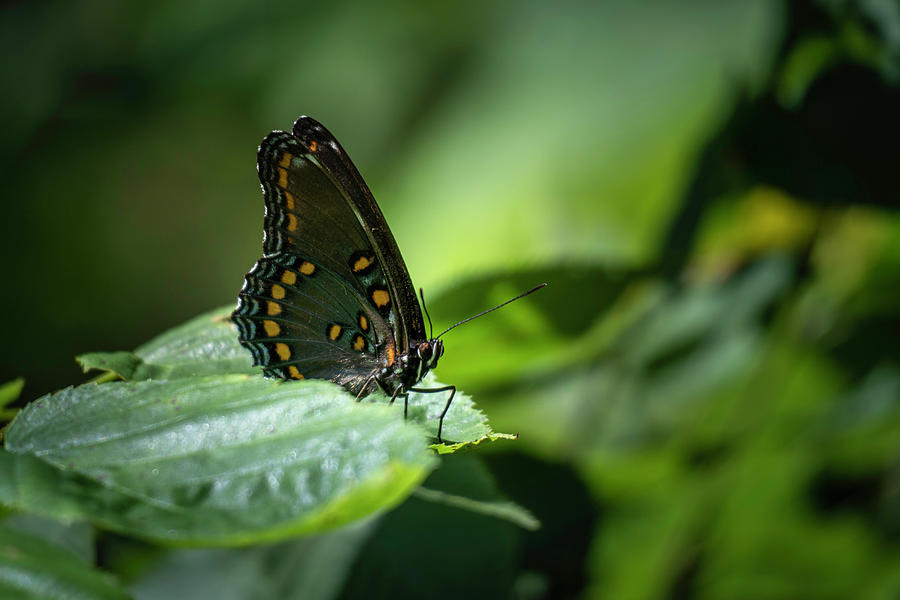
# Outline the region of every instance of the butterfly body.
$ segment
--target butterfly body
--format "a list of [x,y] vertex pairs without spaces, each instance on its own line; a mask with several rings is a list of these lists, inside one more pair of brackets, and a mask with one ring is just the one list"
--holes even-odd
[[428,340],[416,344],[405,352],[389,367],[384,367],[373,375],[374,379],[383,390],[393,397],[410,389],[426,375],[430,369],[436,366],[438,360],[443,353],[443,343],[439,340]]
[[[263,256],[246,275],[232,318],[238,328],[240,340],[268,376],[290,379],[321,378],[340,384],[360,398],[379,388],[392,398],[404,397],[437,363],[443,352],[442,341],[426,336],[422,312],[400,251],[376,202],[352,161],[331,133],[311,117],[299,117],[290,133],[278,130],[265,137],[259,148],[257,166],[265,201]],[[451,387],[416,391],[456,391]],[[437,432],[440,440],[443,415]]]

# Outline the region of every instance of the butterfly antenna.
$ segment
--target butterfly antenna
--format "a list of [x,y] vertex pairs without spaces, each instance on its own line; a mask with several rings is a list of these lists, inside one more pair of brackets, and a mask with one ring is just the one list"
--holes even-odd
[[522,298],[546,286],[548,283],[543,283],[517,296],[494,307],[460,321],[446,329],[438,335],[436,339],[438,339],[449,331],[462,324],[489,313],[498,309],[512,302]]
[[429,339],[433,339],[433,328],[431,319],[428,313],[427,308],[424,297],[423,289],[420,287],[419,291],[423,308],[429,324]]

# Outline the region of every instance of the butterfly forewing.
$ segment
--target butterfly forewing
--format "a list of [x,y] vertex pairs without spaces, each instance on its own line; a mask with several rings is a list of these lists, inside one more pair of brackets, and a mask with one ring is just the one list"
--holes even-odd
[[[312,118],[300,117],[295,123],[292,130],[293,135],[303,146],[313,150],[314,160],[329,176],[343,195],[360,223],[369,242],[367,249],[373,251],[376,265],[383,273],[383,280],[386,284],[390,305],[390,315],[400,348],[407,348],[411,342],[426,340],[425,331],[421,310],[407,269],[395,240],[373,196],[352,161],[339,143],[327,129]],[[368,299],[372,302],[372,290],[368,289]]]
[[[284,132],[274,132],[263,140],[259,150],[258,169],[266,203],[263,252],[268,255],[284,251],[315,257],[318,263],[354,284],[358,279],[350,266],[350,255],[354,250],[370,248],[370,243],[351,206],[326,172],[319,166],[310,152],[291,134]],[[359,282],[358,288],[362,293],[365,287]]]

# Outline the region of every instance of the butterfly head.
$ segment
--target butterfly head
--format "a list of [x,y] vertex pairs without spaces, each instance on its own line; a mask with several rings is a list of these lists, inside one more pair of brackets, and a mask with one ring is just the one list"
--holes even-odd
[[417,355],[424,368],[429,370],[436,368],[438,361],[443,354],[443,342],[437,338],[419,343],[416,349]]

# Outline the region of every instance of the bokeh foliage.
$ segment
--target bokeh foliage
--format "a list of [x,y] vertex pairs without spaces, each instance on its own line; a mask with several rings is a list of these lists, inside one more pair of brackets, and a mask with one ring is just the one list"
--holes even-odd
[[[5,209],[2,382],[24,375],[26,400],[81,380],[73,355],[139,346],[159,332],[234,298],[243,274],[259,254],[262,202],[252,165],[261,136],[306,112],[328,125],[350,152],[378,199],[439,328],[546,280],[546,290],[450,333],[438,376],[472,394],[498,431],[520,432],[520,438],[443,459],[424,489],[491,503],[511,499],[531,510],[543,525],[538,532],[415,495],[389,514],[329,534],[252,548],[174,551],[74,524],[75,533],[46,522],[23,529],[20,515],[3,522],[5,541],[21,534],[20,557],[49,542],[74,555],[59,568],[63,578],[78,562],[112,572],[136,598],[168,598],[174,590],[191,590],[191,597],[336,597],[895,598],[900,592],[900,229],[895,172],[900,160],[900,11],[892,0],[631,2],[366,3],[208,2],[181,3],[39,2],[7,5],[0,26],[8,90],[0,96],[6,124],[0,140]],[[83,584],[107,590],[110,579],[91,572]],[[0,404],[20,391],[13,383],[0,389]]]

